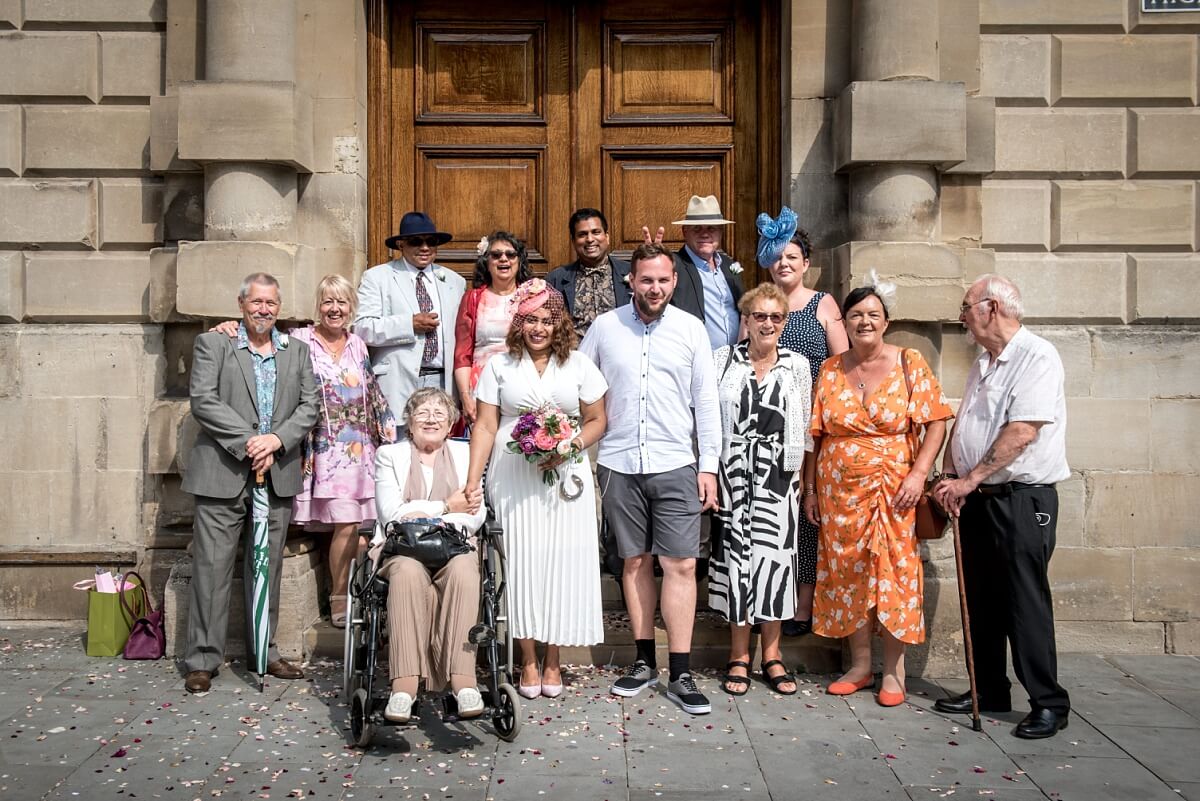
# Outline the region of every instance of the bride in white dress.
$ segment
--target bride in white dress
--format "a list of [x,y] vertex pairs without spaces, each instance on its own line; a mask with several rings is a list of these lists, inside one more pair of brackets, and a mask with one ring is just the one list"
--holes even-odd
[[[507,340],[507,352],[489,359],[476,387],[477,417],[472,434],[467,489],[478,488],[487,464],[486,494],[503,529],[507,558],[507,592],[509,626],[519,643],[523,665],[518,690],[526,697],[555,697],[563,691],[558,647],[591,645],[603,641],[595,495],[586,449],[602,437],[606,424],[604,397],[608,387],[598,368],[575,348],[575,336],[562,295],[538,278],[520,285],[516,294],[517,310]],[[506,448],[520,413],[552,404],[581,423],[572,442],[573,459],[554,458],[536,465]],[[543,481],[543,470],[556,469],[568,492]],[[537,640],[546,643],[544,662],[539,672],[535,648]]]

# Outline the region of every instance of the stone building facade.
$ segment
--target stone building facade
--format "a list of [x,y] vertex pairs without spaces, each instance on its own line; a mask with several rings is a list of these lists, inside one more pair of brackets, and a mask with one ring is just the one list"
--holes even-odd
[[[927,352],[951,395],[960,390],[973,353],[956,322],[958,304],[972,277],[992,270],[1015,278],[1027,296],[1028,322],[1057,345],[1067,368],[1071,480],[1061,487],[1062,515],[1053,572],[1062,650],[1200,653],[1200,457],[1200,315],[1195,311],[1200,167],[1200,12],[1149,13],[1135,0],[783,0],[781,9],[781,194],[818,238],[816,281],[839,294],[871,267],[900,284],[900,319],[892,336]],[[0,0],[0,438],[9,456],[0,467],[0,620],[82,618],[83,599],[62,590],[98,562],[141,566],[163,583],[189,541],[190,508],[178,475],[193,427],[185,408],[191,341],[206,319],[230,315],[241,276],[262,269],[282,279],[285,316],[303,318],[318,277],[334,271],[355,279],[368,264],[371,14],[384,0]],[[947,632],[923,664],[955,665],[956,593],[948,543],[936,543],[927,563],[932,631]],[[752,231],[743,231],[738,256],[752,263]]]

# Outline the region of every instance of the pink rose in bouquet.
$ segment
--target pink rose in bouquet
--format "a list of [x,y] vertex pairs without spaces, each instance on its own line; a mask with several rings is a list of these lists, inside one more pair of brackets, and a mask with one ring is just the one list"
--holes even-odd
[[[547,404],[535,409],[523,409],[512,430],[511,439],[506,445],[507,451],[523,456],[528,462],[539,465],[556,456],[561,456],[570,461],[579,461],[580,457],[572,443],[578,431],[578,422],[553,405]],[[558,480],[557,470],[551,468],[543,469],[543,482],[552,487]]]

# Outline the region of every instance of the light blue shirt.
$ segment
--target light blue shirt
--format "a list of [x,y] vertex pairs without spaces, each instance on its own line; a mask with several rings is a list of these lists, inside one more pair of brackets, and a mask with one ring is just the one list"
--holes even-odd
[[669,305],[658,319],[648,324],[639,317],[633,302],[598,316],[578,348],[598,366],[609,387],[605,400],[608,426],[599,443],[598,464],[623,474],[658,474],[697,463],[693,434],[698,447],[700,472],[717,473],[722,437],[716,371],[704,327],[695,316]]
[[274,408],[274,401],[277,379],[277,363],[274,355],[284,344],[277,329],[272,328],[271,333],[272,353],[263,355],[250,346],[244,321],[239,326],[235,347],[249,350],[252,360],[256,389],[256,403],[259,415],[258,434],[270,434]]
[[685,245],[684,248],[700,275],[704,294],[703,304],[705,316],[704,324],[713,350],[735,344],[740,325],[740,316],[734,303],[733,294],[721,269],[721,253],[715,254],[716,271],[711,270],[707,262]]

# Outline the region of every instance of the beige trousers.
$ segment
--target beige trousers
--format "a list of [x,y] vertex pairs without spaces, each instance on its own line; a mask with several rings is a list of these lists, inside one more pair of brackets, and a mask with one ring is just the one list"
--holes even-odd
[[426,679],[427,691],[438,691],[447,685],[451,674],[475,676],[476,647],[468,642],[468,633],[478,619],[480,592],[480,579],[477,553],[458,555],[432,577],[422,564],[414,559],[398,556],[389,557],[380,569],[380,574],[388,579],[389,671],[391,679],[416,676]]

